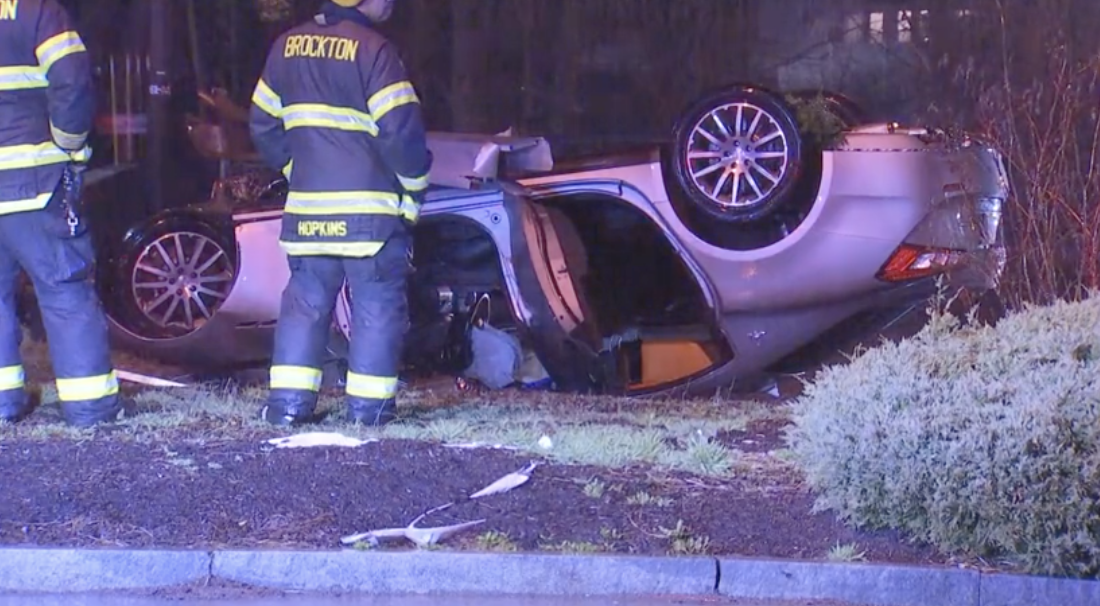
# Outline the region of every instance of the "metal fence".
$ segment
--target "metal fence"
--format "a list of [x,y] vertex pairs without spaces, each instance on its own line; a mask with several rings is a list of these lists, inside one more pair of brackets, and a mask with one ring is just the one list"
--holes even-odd
[[128,53],[107,56],[101,72],[99,92],[99,105],[102,109],[96,126],[98,131],[109,145],[108,150],[97,150],[98,154],[109,153],[114,164],[125,164],[134,162],[145,155],[145,136],[147,129],[147,117],[146,113],[148,78],[150,68],[149,55]]

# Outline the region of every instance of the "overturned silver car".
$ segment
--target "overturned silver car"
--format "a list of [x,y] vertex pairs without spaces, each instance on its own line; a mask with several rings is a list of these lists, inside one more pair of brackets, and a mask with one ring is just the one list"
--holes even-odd
[[[537,359],[558,390],[620,394],[704,394],[761,372],[848,318],[875,308],[926,299],[937,276],[976,290],[992,288],[1003,265],[1001,210],[1009,188],[1000,155],[982,143],[892,124],[869,124],[839,96],[827,96],[845,122],[842,143],[825,149],[807,142],[785,97],[758,87],[737,85],[706,94],[680,116],[668,144],[591,157],[556,159],[548,142],[539,137],[430,133],[433,184],[415,231],[415,273],[409,287],[411,323],[406,350],[408,372],[460,372],[471,364],[470,333],[485,323],[514,336]],[[158,214],[100,244],[99,286],[117,345],[163,361],[206,369],[264,363],[270,352],[281,293],[290,274],[277,241],[287,182],[272,172],[259,187],[233,189],[227,179],[210,199]],[[331,353],[338,364],[348,337],[346,290],[334,310]]]

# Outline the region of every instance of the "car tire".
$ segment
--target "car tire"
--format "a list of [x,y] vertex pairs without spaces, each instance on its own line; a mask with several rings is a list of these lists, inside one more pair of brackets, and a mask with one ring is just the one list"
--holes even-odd
[[152,339],[180,338],[196,331],[212,317],[227,297],[236,278],[236,246],[216,229],[198,220],[172,222],[152,227],[128,244],[119,257],[112,279],[113,284],[111,302],[107,311],[120,324],[140,336]]
[[691,203],[711,219],[725,223],[749,223],[763,219],[785,204],[802,176],[802,140],[792,108],[777,94],[756,86],[734,85],[703,95],[681,114],[674,125],[672,167],[677,184]]

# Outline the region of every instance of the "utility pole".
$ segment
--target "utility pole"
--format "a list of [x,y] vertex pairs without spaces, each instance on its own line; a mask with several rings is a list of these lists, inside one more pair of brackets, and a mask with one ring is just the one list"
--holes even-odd
[[170,72],[172,43],[170,22],[172,15],[170,0],[142,0],[149,2],[149,65],[148,112],[147,167],[149,200],[148,207],[150,214],[164,209],[166,204],[167,146],[170,142],[170,122],[171,76]]

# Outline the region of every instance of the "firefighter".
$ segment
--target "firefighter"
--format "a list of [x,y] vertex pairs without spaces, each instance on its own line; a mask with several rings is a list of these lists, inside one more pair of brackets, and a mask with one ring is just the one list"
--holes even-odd
[[406,282],[412,268],[411,226],[416,223],[431,163],[418,97],[393,44],[373,28],[390,17],[394,0],[327,0],[314,18],[281,34],[274,42],[252,97],[250,128],[255,145],[268,164],[283,171],[290,182],[279,242],[288,256],[290,279],[283,293],[270,374],[270,392],[260,415],[275,426],[312,422],[322,378],[322,360],[328,340],[335,301],[346,278],[349,288],[352,308],[345,411],[350,422],[378,426],[395,418],[398,373],[408,321]]
[[85,427],[117,419],[122,413],[118,380],[110,361],[106,320],[91,281],[94,262],[93,246],[74,198],[79,192],[78,175],[91,157],[87,139],[93,123],[94,92],[88,53],[67,12],[56,0],[0,0],[0,328],[0,418],[11,423],[25,418],[34,406],[26,390],[20,352],[21,331],[16,312],[16,282],[21,268],[32,282],[44,324],[63,418],[71,425]]

